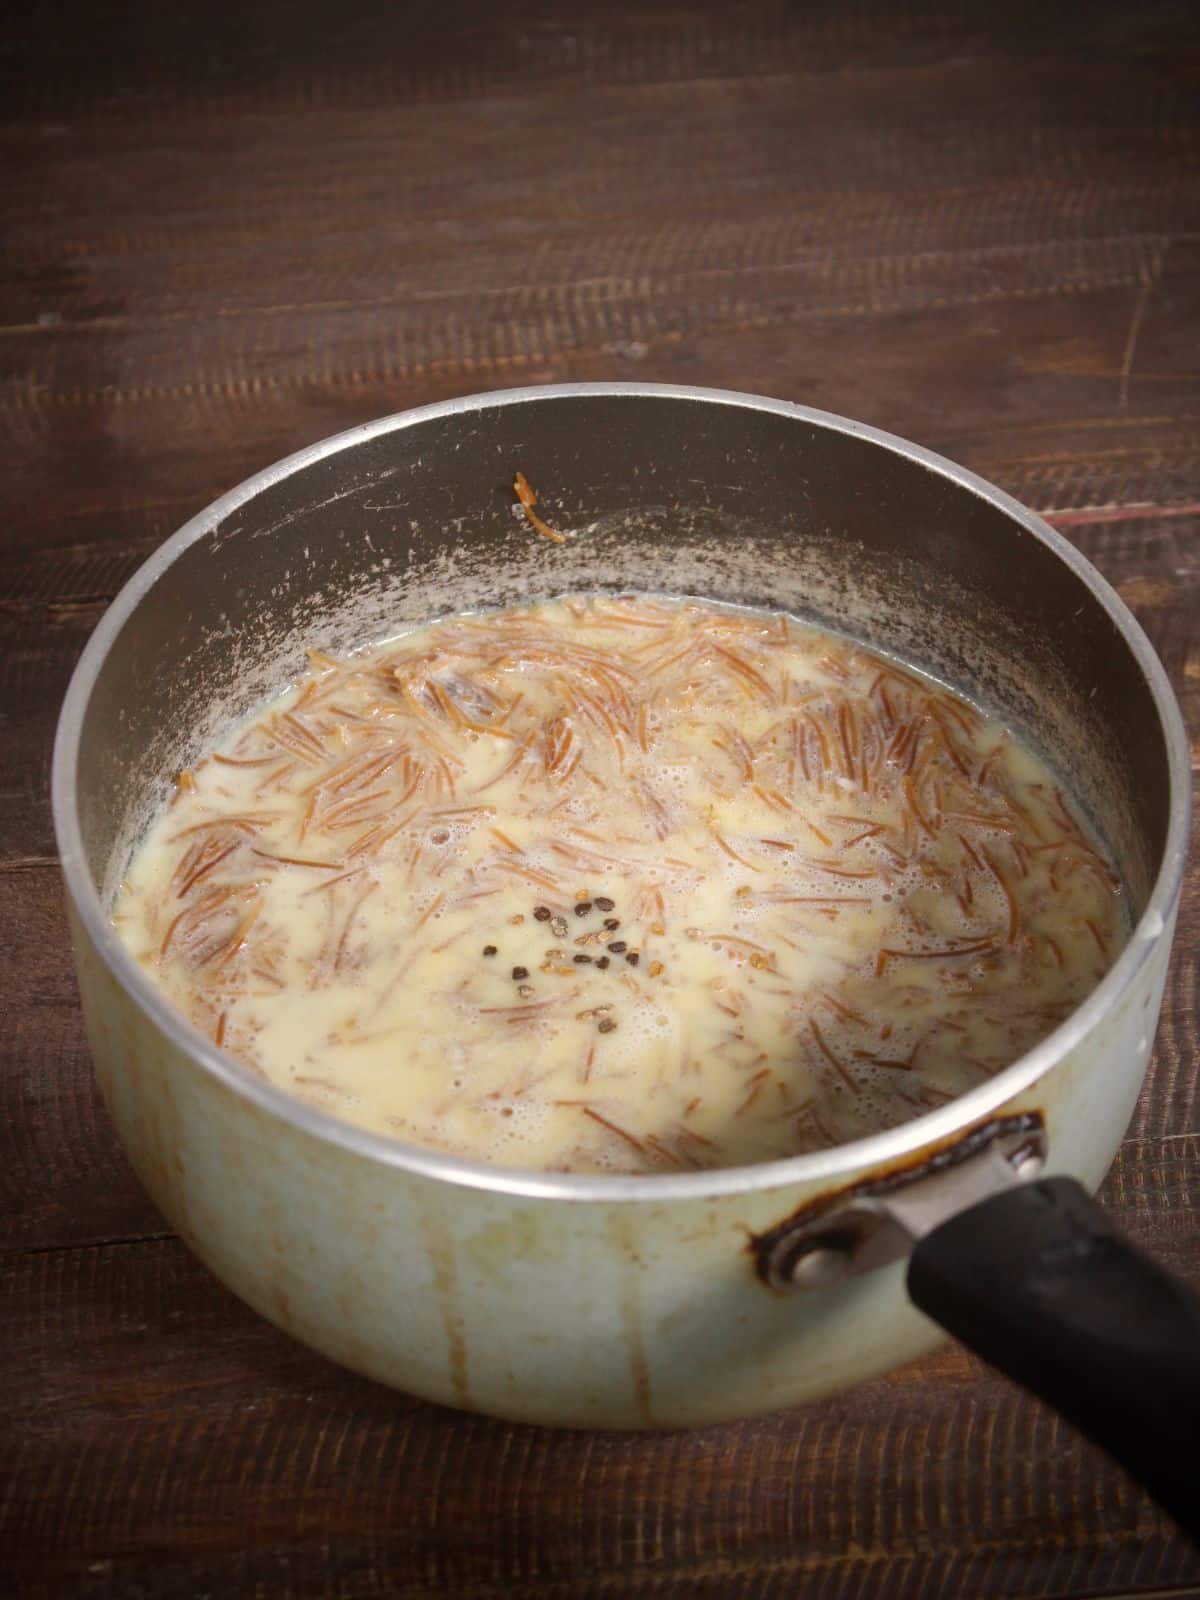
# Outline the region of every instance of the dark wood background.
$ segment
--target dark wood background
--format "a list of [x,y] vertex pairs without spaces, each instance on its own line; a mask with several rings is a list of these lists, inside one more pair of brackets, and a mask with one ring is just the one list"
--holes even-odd
[[[0,637],[0,994],[0,1592],[94,1596],[851,1597],[1198,1596],[1200,1558],[1117,1472],[1048,1413],[953,1348],[823,1405],[730,1427],[655,1437],[564,1434],[502,1425],[425,1406],[346,1375],[259,1322],[193,1262],[138,1189],[93,1089],[66,944],[46,794],[54,716],[78,650],[109,599],[156,544],[218,492],[287,451],[360,420],[446,395],[533,381],[612,377],[693,381],[795,397],[905,433],[974,467],[1048,515],[1116,584],[1150,631],[1183,701],[1200,766],[1200,11],[1186,0],[1103,3],[637,3],[373,4],[262,0],[235,19],[214,4],[17,4],[1,30]],[[1172,1267],[1200,1283],[1197,973],[1200,873],[1192,866],[1152,1074],[1105,1191],[1121,1222]]]

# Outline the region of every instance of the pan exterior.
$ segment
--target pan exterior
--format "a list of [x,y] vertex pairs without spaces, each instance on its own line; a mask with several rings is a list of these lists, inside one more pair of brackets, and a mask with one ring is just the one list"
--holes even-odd
[[[53,803],[88,1038],[113,1123],[145,1187],[188,1245],[241,1298],[288,1333],[358,1372],[430,1400],[535,1423],[623,1428],[690,1425],[795,1405],[903,1364],[943,1337],[907,1300],[900,1263],[801,1296],[776,1293],[759,1280],[749,1243],[801,1207],[918,1162],[994,1117],[1036,1110],[1047,1126],[1050,1171],[1097,1187],[1116,1152],[1146,1070],[1160,1005],[1186,847],[1190,778],[1187,738],[1160,664],[1123,604],[1055,532],[990,486],[925,451],[842,419],[755,397],[646,385],[576,385],[476,397],[373,423],[278,464],[210,507],[150,558],[97,627],[66,697],[55,752]],[[991,639],[999,668],[979,688],[1018,708],[1081,761],[1108,741],[1096,788],[1098,815],[1107,804],[1141,916],[1129,945],[1095,993],[1031,1053],[959,1100],[868,1140],[765,1166],[638,1178],[520,1173],[474,1165],[371,1135],[284,1094],[202,1038],[148,981],[109,923],[102,893],[125,797],[163,772],[162,729],[200,727],[207,681],[269,687],[272,661],[252,655],[269,613],[311,622],[315,595],[353,586],[381,549],[408,573],[391,595],[429,616],[419,571],[442,573],[458,603],[484,603],[584,582],[591,558],[626,586],[674,584],[723,598],[795,608],[841,560],[845,579],[820,593],[827,612],[851,631],[876,621],[899,650],[942,652],[945,677]],[[543,549],[510,514],[511,469],[537,461],[554,483],[574,484],[586,537]],[[337,622],[295,642],[338,648]],[[632,539],[627,524],[643,498],[652,518]]]

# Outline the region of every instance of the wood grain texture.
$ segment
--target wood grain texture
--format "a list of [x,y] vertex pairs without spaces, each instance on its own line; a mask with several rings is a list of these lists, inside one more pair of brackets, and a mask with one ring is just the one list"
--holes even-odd
[[[424,1406],[346,1375],[249,1314],[189,1256],[143,1195],[107,1123],[82,1038],[46,800],[54,717],[75,659],[106,603],[155,545],[223,489],[304,442],[401,407],[516,382],[639,377],[756,389],[857,416],[945,451],[1044,512],[1115,584],[1147,628],[1179,694],[1200,769],[1200,25],[1187,0],[1058,7],[931,0],[618,6],[613,0],[383,7],[365,0],[265,0],[250,8],[32,1],[0,38],[0,439],[0,718],[0,985],[8,1000],[0,1057],[0,1593],[96,1596],[558,1596],[858,1600],[1200,1595],[1200,1558],[1114,1469],[1049,1414],[954,1348],[824,1404],[731,1427],[640,1438],[513,1428]],[[1200,1285],[1200,864],[1192,859],[1152,1071],[1104,1194],[1123,1226],[1174,1269]]]

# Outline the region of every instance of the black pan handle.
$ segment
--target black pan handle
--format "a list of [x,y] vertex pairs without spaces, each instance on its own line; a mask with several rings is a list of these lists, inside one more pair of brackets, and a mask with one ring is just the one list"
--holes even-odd
[[1075,1179],[1059,1177],[1016,1186],[982,1200],[938,1225],[915,1245],[908,1270],[908,1291],[914,1303],[978,1355],[1052,1405],[1138,1479],[1194,1540],[1200,1541],[1200,1300],[1123,1237]]

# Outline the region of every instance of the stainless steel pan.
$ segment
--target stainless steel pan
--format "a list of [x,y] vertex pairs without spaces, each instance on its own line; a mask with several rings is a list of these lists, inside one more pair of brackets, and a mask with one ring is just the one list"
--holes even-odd
[[[791,1405],[894,1367],[934,1345],[945,1326],[1052,1399],[1142,1475],[1182,1519],[1198,1521],[1190,1473],[1169,1464],[1200,1425],[1200,1325],[1193,1301],[1112,1235],[1091,1201],[1129,1120],[1151,1049],[1179,894],[1188,824],[1189,759],[1181,718],[1159,662],[1132,616],[1095,571],[1045,523],[981,480],[922,449],[837,417],[746,395],[643,385],[579,385],[484,395],[387,418],[304,450],[228,493],[172,537],[124,588],[89,642],[62,709],[52,792],[85,1013],[98,1075],[118,1131],[147,1189],[190,1246],[240,1296],[291,1334],[371,1377],[441,1402],[540,1423],[612,1427],[678,1426]],[[1138,914],[1135,935],[1103,983],[1054,1034],[987,1084],[904,1126],[826,1152],[742,1169],[637,1178],[529,1173],[460,1161],[364,1133],[280,1092],[201,1037],[152,987],[113,935],[103,897],[164,785],[219,724],[300,669],[306,644],[336,650],[410,620],[577,587],[668,590],[787,608],[908,656],[1013,720],[1067,772],[1117,854]],[[521,467],[570,541],[552,547],[514,516],[509,484]]]

